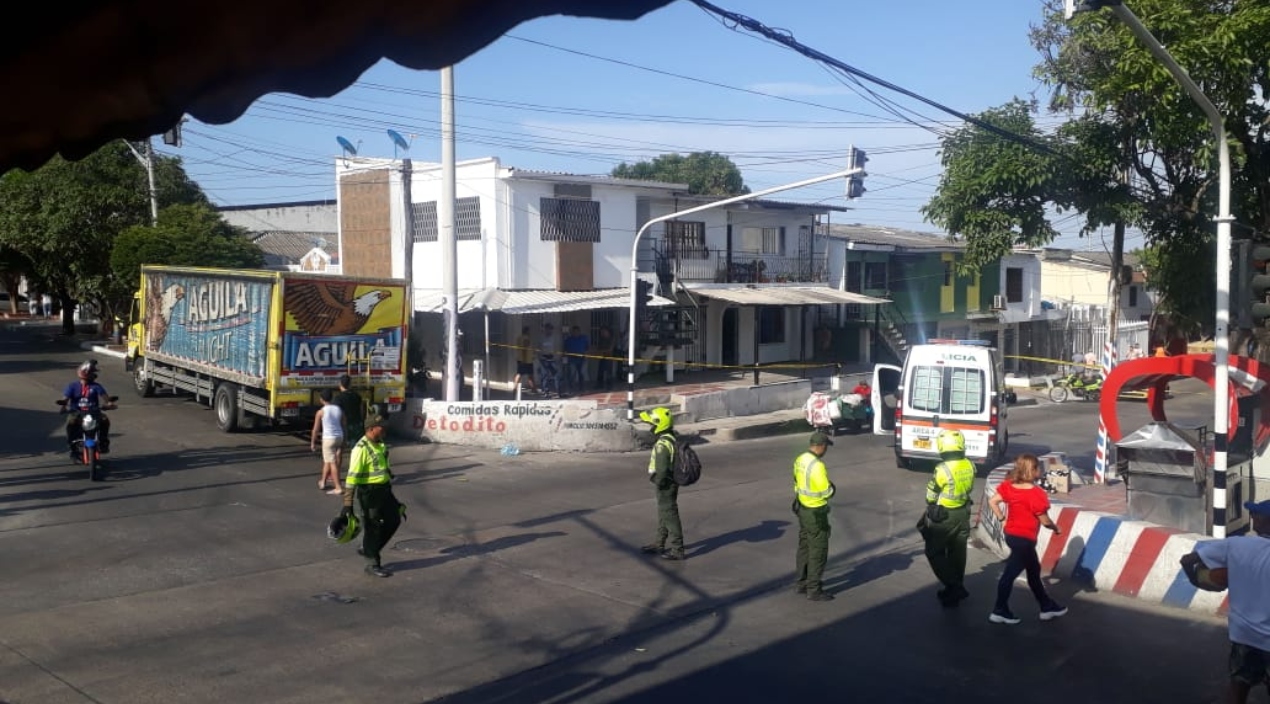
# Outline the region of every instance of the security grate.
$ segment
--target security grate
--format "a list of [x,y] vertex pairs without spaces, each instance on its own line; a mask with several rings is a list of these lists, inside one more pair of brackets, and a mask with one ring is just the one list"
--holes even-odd
[[550,198],[540,198],[540,229],[542,241],[584,242],[600,242],[600,203],[596,201]]
[[[482,230],[479,197],[457,198],[455,216],[457,241],[478,241],[482,239]],[[439,242],[439,231],[437,207],[436,201],[412,204],[414,238],[414,242]]]

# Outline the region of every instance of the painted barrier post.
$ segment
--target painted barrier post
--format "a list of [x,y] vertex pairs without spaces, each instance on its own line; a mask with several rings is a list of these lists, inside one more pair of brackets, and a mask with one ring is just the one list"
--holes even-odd
[[[1095,456],[1094,481],[1097,485],[1106,482],[1111,450],[1105,419],[1100,411],[1099,415],[1097,444]],[[1101,374],[1104,385],[1116,362],[1116,353],[1114,341],[1109,339],[1104,345],[1103,353],[1101,359]]]

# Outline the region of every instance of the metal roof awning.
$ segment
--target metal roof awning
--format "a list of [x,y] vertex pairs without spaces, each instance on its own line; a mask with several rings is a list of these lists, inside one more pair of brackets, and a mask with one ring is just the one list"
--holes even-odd
[[852,292],[843,291],[820,285],[748,284],[689,284],[685,286],[690,293],[742,306],[761,305],[781,306],[835,304],[880,305],[891,301]]
[[[609,309],[624,309],[629,307],[629,288],[586,291],[522,290],[488,289],[460,289],[458,293],[458,308],[460,314],[471,312],[496,312],[513,315],[560,313]],[[435,289],[415,289],[415,312],[442,313],[444,294]],[[656,306],[673,305],[673,301],[655,295],[649,305]]]

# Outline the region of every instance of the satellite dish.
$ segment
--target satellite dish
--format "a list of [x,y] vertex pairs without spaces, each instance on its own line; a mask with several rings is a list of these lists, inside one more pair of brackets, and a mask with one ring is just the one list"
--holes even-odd
[[387,133],[394,145],[394,158],[396,158],[398,151],[408,151],[410,147],[410,142],[405,139],[400,133],[388,128]]
[[346,156],[356,156],[357,152],[357,147],[352,144],[349,140],[341,136],[337,136],[336,140],[343,150]]

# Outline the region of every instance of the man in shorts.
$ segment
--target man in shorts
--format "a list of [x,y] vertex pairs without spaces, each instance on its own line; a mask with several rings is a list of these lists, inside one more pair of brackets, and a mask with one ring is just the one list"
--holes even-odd
[[523,326],[521,335],[517,339],[516,345],[517,363],[517,371],[513,381],[514,386],[519,386],[523,380],[531,391],[537,391],[534,375],[535,352],[530,335],[530,326]]
[[1246,535],[1197,543],[1194,555],[1210,569],[1228,568],[1228,587],[1229,599],[1228,624],[1231,647],[1229,659],[1230,682],[1228,700],[1232,704],[1245,704],[1252,689],[1263,685],[1270,688],[1270,576],[1270,500],[1245,503],[1252,522],[1252,530]]

